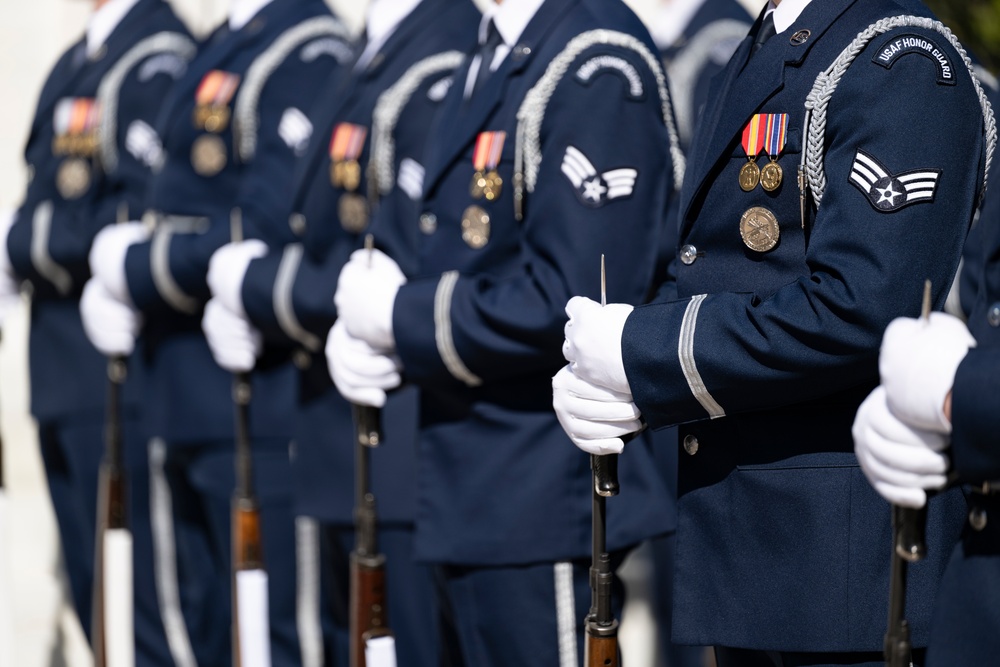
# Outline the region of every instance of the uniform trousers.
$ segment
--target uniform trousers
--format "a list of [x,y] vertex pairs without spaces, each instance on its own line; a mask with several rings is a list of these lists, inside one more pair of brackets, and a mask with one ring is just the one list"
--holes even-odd
[[[92,598],[99,469],[104,452],[104,416],[94,415],[60,422],[39,424],[39,439],[51,497],[60,533],[62,554],[68,577],[73,604],[85,632],[90,639],[92,616]],[[149,468],[144,441],[134,420],[126,420],[123,426],[124,453],[128,479],[128,519],[133,538],[133,573],[135,656],[137,667],[173,667],[161,618],[154,573],[153,542],[150,518],[150,497]]]
[[[155,439],[150,446],[162,453],[150,457],[162,461],[162,468],[154,468],[154,484],[162,483],[168,497],[158,500],[170,508],[169,517],[154,508],[160,522],[171,524],[158,526],[160,564],[160,584],[167,599],[175,599],[183,618],[183,627],[172,625],[171,650],[180,666],[191,664],[191,654],[200,666],[222,666],[232,664],[231,633],[232,549],[231,518],[232,498],[235,488],[233,441],[171,444]],[[253,444],[254,485],[260,513],[263,557],[268,576],[270,638],[273,667],[301,667],[301,657],[296,622],[296,534],[287,439],[254,439]]]
[[[589,559],[562,562],[500,567],[438,565],[435,569],[435,581],[442,610],[442,649],[445,653],[441,664],[447,667],[509,667],[513,665],[543,665],[555,667],[581,667],[584,656],[584,620],[590,608]],[[624,587],[616,576],[613,588],[613,607],[616,618],[620,619],[624,598]],[[612,566],[617,569],[626,553],[612,554]]]

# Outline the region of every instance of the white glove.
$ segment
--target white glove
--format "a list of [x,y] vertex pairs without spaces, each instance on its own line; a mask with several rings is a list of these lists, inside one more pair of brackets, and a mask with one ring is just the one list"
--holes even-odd
[[115,298],[100,280],[93,278],[85,284],[80,303],[80,310],[85,333],[95,347],[106,356],[127,356],[134,350],[135,340],[141,325],[141,316],[131,305]]
[[602,455],[620,453],[624,447],[622,437],[641,430],[640,411],[631,399],[631,395],[625,395],[607,388],[594,385],[578,377],[569,366],[565,366],[553,377],[553,406],[560,423],[567,434],[577,447],[591,454]]
[[377,351],[364,341],[351,336],[342,320],[338,320],[329,333],[325,350],[330,375],[341,395],[351,403],[380,408],[384,406],[386,401],[386,392],[401,385],[401,364],[398,358]]
[[7,241],[10,230],[16,219],[16,211],[7,209],[0,211],[0,326],[4,322],[12,310],[21,303],[19,287],[15,272],[10,262],[7,246]]
[[933,312],[927,322],[923,319],[901,318],[895,320],[886,328],[880,352],[879,367],[882,384],[885,388],[889,407],[897,417],[918,428],[947,434],[951,432],[951,424],[943,412],[946,396],[952,389],[957,368],[971,347],[975,347],[976,342],[962,321],[945,313]]
[[219,366],[230,372],[248,372],[252,370],[262,350],[263,343],[261,334],[244,316],[233,312],[217,298],[212,298],[206,303],[202,323],[202,328],[214,358]]
[[216,250],[210,259],[207,277],[207,283],[213,298],[218,300],[231,312],[240,316],[245,316],[241,293],[243,281],[251,261],[265,256],[269,249],[262,240],[255,239],[236,243],[229,243]]
[[151,232],[148,226],[140,222],[129,222],[127,223],[108,225],[99,232],[95,238],[89,254],[89,263],[92,275],[100,281],[111,296],[126,305],[131,303],[125,271],[125,260],[128,248],[132,245],[143,242],[149,239]]
[[564,309],[569,319],[564,329],[565,337],[563,353],[576,375],[587,382],[607,388],[632,400],[632,395],[624,367],[621,348],[622,333],[627,319],[635,307],[627,304],[610,304],[603,307],[598,303],[584,297],[572,297]]
[[351,256],[350,260],[341,271],[334,299],[338,314],[338,320],[343,322],[352,337],[363,340],[378,350],[394,350],[395,342],[392,327],[392,317],[395,298],[400,287],[406,283],[406,278],[396,262],[379,250],[357,250]]
[[880,386],[873,391],[859,408],[852,429],[855,445],[855,451],[864,474],[875,489],[889,502],[903,507],[920,508],[927,502],[926,490],[943,488],[947,482],[948,457],[942,453],[948,445],[943,434],[915,428],[897,418],[888,405],[885,388]]

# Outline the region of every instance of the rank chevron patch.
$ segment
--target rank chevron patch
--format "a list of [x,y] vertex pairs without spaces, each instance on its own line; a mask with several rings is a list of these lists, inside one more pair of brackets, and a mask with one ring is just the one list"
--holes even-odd
[[562,172],[572,184],[580,201],[589,207],[599,208],[609,201],[632,196],[639,172],[635,169],[627,168],[612,169],[599,174],[590,160],[577,148],[569,146],[566,151],[562,165]]
[[929,203],[934,201],[941,170],[931,169],[920,169],[893,175],[876,158],[858,149],[852,168],[849,180],[865,195],[872,207],[881,212],[892,213],[910,205],[925,202]]

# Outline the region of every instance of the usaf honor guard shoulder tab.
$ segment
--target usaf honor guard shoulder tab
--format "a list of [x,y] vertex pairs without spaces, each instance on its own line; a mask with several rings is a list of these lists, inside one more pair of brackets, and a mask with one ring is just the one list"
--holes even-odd
[[872,207],[881,212],[892,213],[912,204],[934,201],[941,169],[920,169],[893,175],[876,158],[858,149],[855,157],[849,179],[851,183],[865,195]]
[[878,49],[871,61],[889,70],[901,58],[910,54],[918,54],[930,60],[937,66],[938,73],[937,84],[954,86],[956,82],[956,72],[950,58],[946,53],[944,49],[931,39],[917,34],[908,33],[903,35],[894,36],[884,42]]
[[614,73],[621,77],[626,85],[628,93],[628,99],[639,101],[645,98],[645,89],[639,70],[623,56],[604,54],[589,58],[577,71],[575,77],[583,85],[589,85],[599,76],[604,73]]

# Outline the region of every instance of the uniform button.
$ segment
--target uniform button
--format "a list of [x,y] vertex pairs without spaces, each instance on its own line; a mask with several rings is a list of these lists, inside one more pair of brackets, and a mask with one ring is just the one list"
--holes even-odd
[[700,444],[697,438],[691,434],[687,434],[683,440],[683,447],[686,453],[693,456],[698,452]]
[[983,508],[975,507],[969,512],[969,523],[972,528],[977,531],[981,531],[987,526],[987,513]]
[[694,245],[686,244],[681,248],[680,257],[683,264],[690,265],[694,263],[698,256],[698,250]]
[[302,349],[297,349],[293,355],[293,363],[298,369],[304,371],[310,368],[312,361],[310,354],[306,351]]
[[419,223],[420,229],[423,233],[428,235],[432,234],[436,231],[437,223],[437,219],[435,215],[431,213],[425,213],[420,216]]
[[987,316],[988,323],[993,327],[1000,327],[1000,302],[996,302],[990,306]]
[[292,232],[297,236],[301,236],[305,233],[307,226],[307,222],[305,216],[299,213],[295,213],[290,216],[289,221],[289,225]]

